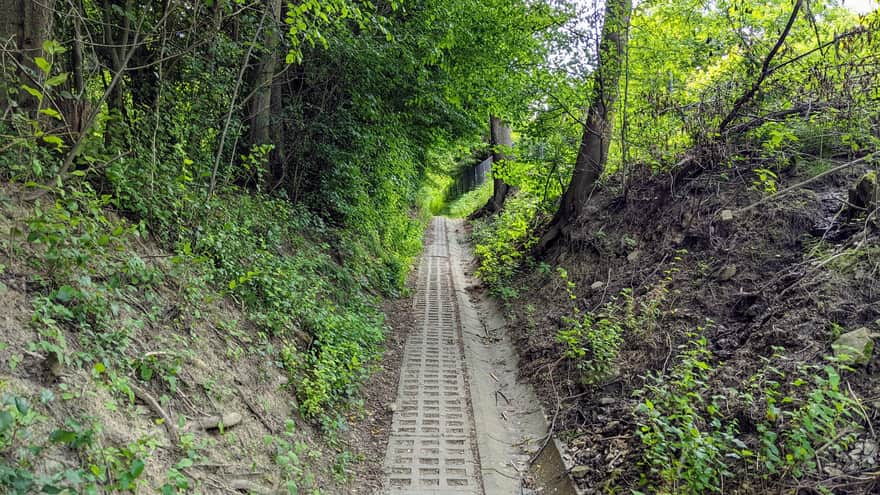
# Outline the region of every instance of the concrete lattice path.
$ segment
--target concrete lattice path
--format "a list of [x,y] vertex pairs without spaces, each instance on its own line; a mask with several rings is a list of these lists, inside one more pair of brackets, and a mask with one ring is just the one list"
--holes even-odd
[[479,473],[471,408],[468,391],[462,341],[452,276],[446,219],[434,218],[426,239],[426,248],[419,267],[414,309],[417,325],[406,342],[395,413],[385,461],[386,494],[483,494],[483,488]]

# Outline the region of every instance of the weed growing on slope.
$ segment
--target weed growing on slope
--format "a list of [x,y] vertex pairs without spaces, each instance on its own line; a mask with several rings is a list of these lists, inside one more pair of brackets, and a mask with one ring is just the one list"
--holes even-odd
[[[694,333],[678,364],[666,376],[658,375],[650,376],[646,385],[635,394],[643,400],[636,409],[638,424],[637,434],[645,448],[643,461],[649,473],[660,480],[660,484],[654,487],[659,493],[694,494],[719,491],[725,477],[730,475],[729,458],[753,455],[737,437],[738,431],[736,421],[724,418],[721,411],[726,397],[712,393],[710,382],[713,367],[708,363],[711,357],[705,337]],[[651,484],[646,477],[642,483]]]
[[[730,388],[720,392],[714,386],[715,367],[704,336],[697,332],[691,335],[676,364],[667,375],[657,374],[648,377],[645,385],[635,393],[640,402],[635,411],[638,427],[636,433],[644,447],[642,462],[647,470],[641,481],[649,493],[692,494],[721,492],[725,478],[744,471],[752,472],[760,478],[784,481],[819,474],[820,457],[837,455],[845,450],[860,429],[852,413],[860,407],[855,399],[841,391],[840,370],[833,365],[803,365],[789,376],[769,359],[760,371],[751,377],[744,391]],[[740,431],[738,421],[730,412],[739,404],[763,404],[763,417],[754,423],[755,433],[747,435]],[[773,360],[783,360],[784,356],[776,355]]]
[[308,468],[307,460],[321,457],[321,451],[312,449],[305,441],[295,439],[295,424],[291,421],[287,421],[283,435],[276,436],[267,436],[264,440],[266,444],[272,446],[275,452],[274,459],[276,464],[280,470],[283,478],[283,486],[290,494],[307,493],[313,495],[320,495],[321,491],[317,485],[314,475]]
[[563,317],[564,327],[557,332],[557,340],[565,345],[565,357],[574,360],[582,374],[583,383],[596,384],[612,375],[620,346],[622,342],[625,322],[619,315],[618,307],[613,302],[606,304],[598,313],[582,312],[576,303],[575,284],[569,278],[566,270],[558,268],[559,277],[565,282],[565,288],[572,303],[571,314]]
[[746,400],[758,399],[764,406],[764,418],[755,425],[759,434],[758,463],[766,474],[801,478],[807,474],[817,472],[819,455],[822,449],[835,454],[850,443],[856,432],[860,429],[852,413],[860,407],[854,398],[841,391],[840,371],[832,365],[805,365],[792,376],[769,364],[750,379],[750,390],[743,395]]
[[571,303],[570,313],[562,317],[563,327],[557,330],[556,339],[565,346],[564,356],[575,361],[581,373],[582,383],[593,385],[613,376],[621,344],[626,336],[643,337],[652,335],[657,329],[669,291],[668,286],[677,270],[676,263],[681,260],[678,255],[665,273],[665,277],[647,292],[645,296],[636,302],[632,289],[626,288],[610,301],[594,311],[584,311],[577,305],[576,286],[564,268],[557,268],[557,272],[564,283],[565,290]]
[[[103,446],[97,440],[100,425],[90,424],[88,420],[68,418],[61,427],[44,436],[42,425],[49,420],[23,397],[10,393],[4,393],[0,399],[0,485],[7,488],[11,494],[20,495],[37,492],[42,493],[98,493],[102,488],[114,492],[135,492],[141,484],[140,478],[146,466],[145,461],[157,447],[156,441],[148,437],[123,446]],[[74,450],[83,461],[83,467],[64,465],[52,470],[34,470],[37,465],[48,466],[47,461],[51,461],[50,451],[58,447]],[[42,406],[47,406],[55,399],[47,390],[41,398]]]

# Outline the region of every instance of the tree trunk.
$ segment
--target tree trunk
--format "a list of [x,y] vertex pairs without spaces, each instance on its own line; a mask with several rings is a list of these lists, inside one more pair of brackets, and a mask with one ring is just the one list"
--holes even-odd
[[[250,106],[249,144],[253,147],[266,144],[278,144],[273,142],[272,108],[273,96],[273,81],[277,68],[280,55],[276,52],[280,44],[280,34],[277,25],[281,21],[282,5],[282,0],[266,0],[266,8],[270,10],[267,17],[271,20],[265,30],[264,41],[265,51],[261,57],[253,78],[254,93]],[[269,157],[267,168],[263,173],[265,186],[267,190],[275,187],[282,175],[277,158],[278,154],[273,152]]]
[[[43,42],[50,38],[51,34],[54,9],[54,0],[0,0],[0,44],[11,40],[11,44],[7,47],[19,63],[33,70],[34,74],[39,72],[33,62],[34,58],[41,55]],[[37,106],[37,101],[26,93],[20,90],[17,102],[22,110],[35,110]],[[11,81],[17,86],[23,83],[33,87],[40,86],[22,71],[18,70],[13,74],[16,81]],[[4,88],[0,88],[0,116],[9,102]]]
[[102,79],[106,88],[110,89],[106,100],[108,113],[112,119],[107,122],[104,137],[105,146],[110,147],[115,141],[120,145],[124,145],[126,138],[125,128],[121,124],[130,121],[126,101],[126,87],[124,79],[118,79],[117,84],[111,86],[112,77],[122,72],[128,60],[127,56],[132,50],[131,44],[135,36],[131,21],[135,11],[135,0],[102,0],[101,5],[104,25],[101,32],[103,45],[97,52],[101,63],[108,71],[102,71]]
[[599,63],[593,74],[593,86],[591,103],[587,113],[587,120],[570,182],[561,200],[560,205],[548,229],[535,247],[533,254],[540,255],[555,242],[566,229],[580,214],[592,194],[594,187],[604,170],[609,146],[612,138],[613,118],[613,109],[619,93],[619,85],[623,64],[623,58],[627,43],[626,34],[632,7],[632,0],[607,0],[605,18],[599,50]]
[[[267,191],[271,192],[277,188],[283,186],[289,180],[288,175],[285,141],[284,119],[280,118],[272,118],[270,126],[270,140],[274,144],[274,148],[270,154],[269,159],[269,176],[273,178],[273,182],[267,183]],[[274,84],[272,88],[272,107],[276,113],[281,113],[283,109],[284,94],[282,85]]]
[[[495,116],[490,116],[490,142],[492,149],[492,165],[493,169],[499,167],[504,161],[510,159],[506,152],[513,146],[512,137],[512,129],[502,120]],[[494,170],[493,172],[493,194],[486,205],[472,215],[471,218],[477,218],[485,216],[490,216],[500,212],[508,195],[512,189],[501,177],[494,177]]]

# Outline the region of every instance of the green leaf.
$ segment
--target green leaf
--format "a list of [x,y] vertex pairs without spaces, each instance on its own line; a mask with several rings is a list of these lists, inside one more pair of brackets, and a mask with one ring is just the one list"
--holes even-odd
[[63,145],[63,141],[60,137],[53,135],[42,136],[42,140],[48,144],[54,145],[58,147],[59,148]]
[[131,476],[133,479],[138,477],[144,471],[145,465],[143,460],[139,459],[135,459],[132,464],[130,471]]
[[43,42],[42,47],[45,52],[51,55],[62,54],[66,52],[66,50],[61,44],[56,41],[52,40],[47,40]]
[[76,295],[77,290],[67,284],[58,289],[55,296],[57,300],[63,303],[70,302]]
[[49,437],[51,442],[58,443],[64,443],[69,444],[73,443],[76,439],[76,433],[72,431],[59,429],[52,432]]
[[10,428],[14,424],[14,419],[9,411],[0,411],[0,432],[4,432]]
[[28,402],[25,398],[21,397],[16,397],[14,402],[17,409],[21,415],[27,415],[30,410],[30,406]]
[[22,84],[21,87],[28,93],[39,100],[43,100],[43,93],[36,89],[29,86],[25,84]]
[[46,85],[52,87],[58,86],[65,83],[68,78],[68,73],[65,72],[57,75],[50,78],[46,81]]
[[145,365],[141,365],[140,368],[140,376],[143,381],[148,381],[152,378],[153,374],[153,371],[151,367]]
[[35,64],[46,74],[48,75],[51,69],[51,65],[45,58],[37,56],[34,60]]
[[44,108],[39,110],[39,113],[45,115],[52,117],[58,120],[62,120],[62,118],[61,114],[57,111],[53,109],[49,108]]

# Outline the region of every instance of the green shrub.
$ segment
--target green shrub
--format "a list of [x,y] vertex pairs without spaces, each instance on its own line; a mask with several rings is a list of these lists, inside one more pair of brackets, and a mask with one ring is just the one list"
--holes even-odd
[[[764,420],[756,425],[760,441],[758,452],[760,462],[767,475],[791,476],[798,478],[817,471],[817,459],[820,448],[838,452],[851,441],[851,437],[860,429],[854,420],[853,413],[859,406],[855,399],[840,390],[840,372],[833,366],[804,365],[792,379],[787,379],[784,372],[773,366],[768,366],[750,380],[751,391],[745,395],[746,400],[752,400],[755,396],[765,404]],[[802,394],[794,393],[802,390]]]
[[[750,379],[747,391],[718,387],[705,337],[692,335],[689,343],[679,357],[679,361],[667,375],[653,374],[636,394],[641,400],[635,411],[638,427],[637,434],[644,447],[641,463],[649,469],[641,482],[651,493],[690,494],[722,492],[724,478],[736,472],[749,471],[762,478],[782,481],[820,474],[817,463],[823,450],[835,456],[844,451],[860,429],[852,414],[859,406],[854,398],[840,391],[840,373],[834,366],[803,365],[790,376],[769,362]],[[746,404],[764,403],[764,418],[756,423],[756,435],[741,436],[736,420],[729,412],[736,401]]]
[[654,487],[654,481],[646,477],[642,482],[654,488],[650,493],[695,494],[720,491],[724,477],[731,475],[729,463],[731,458],[753,455],[739,439],[736,421],[722,416],[722,404],[727,398],[713,393],[710,382],[713,369],[709,362],[711,356],[704,336],[693,335],[679,362],[667,376],[657,375],[650,376],[646,385],[635,394],[642,399],[636,410],[638,427],[637,434],[645,448],[642,461],[649,473],[660,482]]
[[526,194],[516,194],[507,199],[501,212],[484,224],[477,224],[474,231],[475,247],[474,252],[481,262],[477,275],[497,292],[498,288],[510,281],[517,270],[527,257],[528,252],[538,240],[532,228],[538,202],[536,197]]
[[[581,373],[581,379],[586,384],[597,384],[613,375],[626,324],[625,318],[612,300],[596,313],[583,313],[574,303],[570,315],[563,316],[564,327],[557,332],[557,340],[565,345],[565,357],[574,360]],[[565,283],[569,298],[572,302],[576,301],[575,286],[564,269],[558,267],[558,273]],[[624,291],[624,295],[628,295],[629,291]]]

